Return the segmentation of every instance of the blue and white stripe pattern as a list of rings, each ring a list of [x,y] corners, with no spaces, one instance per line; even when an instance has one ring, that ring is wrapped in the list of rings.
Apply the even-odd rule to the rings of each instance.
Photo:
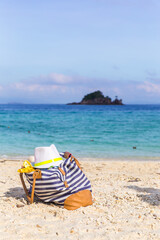
[[[40,199],[45,202],[54,202],[54,203],[63,205],[67,197],[82,190],[87,190],[85,189],[92,191],[90,182],[82,171],[77,165],[73,158],[71,162],[71,157],[67,158],[69,159],[66,159],[61,163],[59,167],[64,171],[65,175],[64,176],[58,168],[45,169],[47,170],[41,169],[42,177],[41,179],[36,179],[35,191],[35,195]],[[27,179],[31,186],[32,186],[33,182],[33,172],[29,173],[26,173],[26,175]],[[66,181],[68,185],[68,187],[67,188],[64,182]],[[63,154],[60,155],[63,157]]]

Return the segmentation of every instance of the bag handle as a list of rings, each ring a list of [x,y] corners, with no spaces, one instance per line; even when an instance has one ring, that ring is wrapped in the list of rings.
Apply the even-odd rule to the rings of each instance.
[[[82,169],[78,160],[72,155],[71,156],[71,163],[73,159],[74,160],[79,168],[82,170]]]
[[[26,194],[26,196],[28,200],[30,203],[31,204],[33,203],[34,199],[34,194],[36,179],[40,179],[41,177],[41,170],[37,169],[36,169],[33,174],[33,180],[32,191],[31,196],[30,198],[29,193],[25,184],[23,177],[23,173],[20,173],[20,177],[22,184],[23,187]]]
[[[64,154],[64,158],[71,158],[71,163],[72,161],[73,160],[74,160],[79,168],[82,170],[82,169],[78,160],[69,152],[65,152]]]
[[[82,170],[82,169],[79,162],[71,153],[67,152],[64,153],[64,158],[70,158],[71,163],[73,159],[74,160],[78,167]],[[64,170],[59,167],[58,168],[60,172],[61,172],[64,177],[65,175],[65,174]],[[65,187],[68,188],[69,186],[66,180],[64,182]]]

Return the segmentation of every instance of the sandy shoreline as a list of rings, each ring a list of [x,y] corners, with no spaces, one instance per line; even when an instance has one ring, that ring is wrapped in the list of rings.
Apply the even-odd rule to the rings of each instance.
[[[1,189],[0,202],[1,207],[0,212],[0,239],[61,239],[77,239],[82,240],[89,239],[118,239],[126,240],[133,239],[152,239],[159,240],[160,238],[160,162],[153,161],[147,162],[135,161],[82,161],[81,164],[92,185],[93,195],[95,201],[93,205],[85,208],[81,208],[74,211],[69,211],[50,204],[44,204],[37,201],[31,205],[27,205],[26,198],[18,175],[17,170],[22,164],[18,161],[6,161],[0,160],[0,185]]]

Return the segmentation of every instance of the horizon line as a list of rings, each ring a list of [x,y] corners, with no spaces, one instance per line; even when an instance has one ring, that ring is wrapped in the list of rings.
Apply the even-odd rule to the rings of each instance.
[[[14,102],[16,103],[12,102],[14,103],[0,103],[0,105],[68,105],[68,103],[20,103],[20,102],[18,103]],[[125,103],[127,104],[119,105],[111,105],[113,104],[109,105],[102,105],[98,104],[100,105],[96,104],[98,105],[94,104],[96,105],[83,104],[82,105],[80,104],[75,104],[76,107],[76,105],[81,106],[118,106],[133,105],[160,105],[160,103]]]

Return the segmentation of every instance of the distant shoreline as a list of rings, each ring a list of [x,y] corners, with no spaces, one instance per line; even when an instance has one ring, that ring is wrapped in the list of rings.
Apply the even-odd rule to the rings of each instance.
[[[84,162],[88,161],[89,162],[93,161],[104,162],[121,162],[125,161],[123,162],[160,162],[160,156],[154,157],[143,156],[143,157],[138,156],[128,157],[111,157],[105,158],[99,157],[78,157],[78,153],[76,156],[77,157],[79,161],[84,161]],[[13,157],[9,155],[8,158],[4,158],[0,157],[0,162],[9,161],[23,161],[28,159],[32,156],[31,155],[25,156],[17,156],[19,155]]]

